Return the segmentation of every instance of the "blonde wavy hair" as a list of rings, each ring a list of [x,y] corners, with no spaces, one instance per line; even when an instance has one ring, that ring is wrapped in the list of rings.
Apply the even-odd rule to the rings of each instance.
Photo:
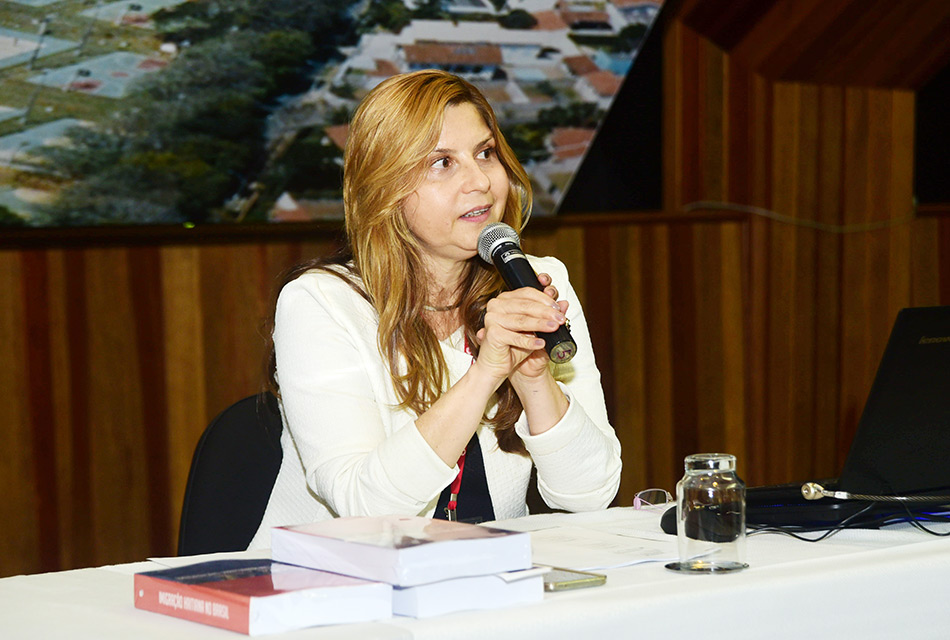
[[[458,76],[438,70],[426,70],[390,77],[364,97],[350,123],[344,157],[343,189],[346,233],[353,266],[365,294],[379,314],[378,346],[387,363],[401,406],[421,414],[431,406],[448,385],[448,371],[437,337],[423,317],[428,289],[420,242],[410,230],[402,205],[420,183],[427,164],[427,158],[439,141],[446,106],[472,104],[493,134],[499,159],[508,174],[509,190],[502,220],[520,232],[524,228],[530,211],[532,192],[529,178],[501,132],[491,105],[477,88]],[[459,287],[460,309],[466,338],[477,356],[475,333],[480,329],[487,301],[505,288],[498,272],[477,257],[470,259]],[[526,453],[512,426],[523,408],[507,381],[497,392],[498,408],[490,421],[503,451]]]

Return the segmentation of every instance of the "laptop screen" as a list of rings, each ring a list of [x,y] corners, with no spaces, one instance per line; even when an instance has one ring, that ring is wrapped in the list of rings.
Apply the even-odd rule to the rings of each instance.
[[[950,306],[906,308],[898,313],[859,422],[846,462],[838,479],[816,479],[826,489],[865,495],[949,494],[950,484]],[[878,502],[870,507],[868,501],[832,499],[806,500],[801,493],[802,482],[750,488],[747,492],[747,523],[751,526],[830,528],[849,521],[852,526],[878,526],[883,522],[904,516],[909,508],[922,512],[932,512],[933,504],[910,505],[894,502]]]
[[[838,484],[838,489],[852,493],[880,495],[903,495],[925,492],[937,492],[950,486],[950,306],[905,308],[898,313],[882,359],[880,363]]]

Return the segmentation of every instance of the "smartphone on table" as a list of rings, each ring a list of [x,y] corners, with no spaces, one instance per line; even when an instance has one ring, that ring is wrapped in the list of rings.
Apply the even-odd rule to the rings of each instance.
[[[590,587],[602,585],[606,582],[606,576],[602,574],[587,572],[556,567],[552,567],[551,570],[544,574],[544,590],[550,592]]]

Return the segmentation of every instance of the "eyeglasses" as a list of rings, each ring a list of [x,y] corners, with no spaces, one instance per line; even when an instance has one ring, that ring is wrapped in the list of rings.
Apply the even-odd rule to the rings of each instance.
[[[638,492],[634,495],[633,506],[636,509],[655,506],[664,506],[673,502],[673,497],[666,489],[650,488]]]

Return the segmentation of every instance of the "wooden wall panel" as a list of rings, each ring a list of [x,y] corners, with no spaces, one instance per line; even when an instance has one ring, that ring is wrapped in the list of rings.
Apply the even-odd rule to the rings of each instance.
[[[0,252],[0,348],[0,388],[3,394],[4,420],[0,429],[5,445],[0,464],[0,482],[5,489],[4,499],[0,501],[0,520],[5,524],[0,555],[4,575],[14,572],[34,571],[43,566],[40,557],[37,505],[39,498],[33,472],[32,442],[28,390],[30,382],[25,374],[28,352],[23,285],[23,260],[20,254],[12,252]]]
[[[132,287],[153,286],[155,275],[147,271],[134,271],[128,259],[130,253],[139,254],[137,250],[115,249],[96,249],[85,253],[85,282],[88,361],[77,365],[78,373],[86,379],[85,391],[88,395],[90,479],[93,546],[96,557],[104,562],[114,562],[151,548],[149,513],[151,509],[161,507],[150,502],[148,461],[155,454],[164,462],[164,453],[149,451],[146,445],[146,430],[150,425],[145,412],[146,398],[162,393],[162,389],[153,390],[142,383],[148,367],[158,364],[150,357],[151,349],[143,351],[137,335],[139,324],[152,322],[151,318],[138,316]],[[110,465],[96,461],[112,461]]]
[[[933,258],[940,250],[928,236],[929,255],[919,256],[910,250],[915,235],[924,236],[933,222],[912,220],[913,93],[906,90],[860,88],[765,80],[684,25],[674,21],[665,38],[664,102],[669,106],[665,125],[665,205],[668,210],[720,209],[750,212],[740,281],[748,349],[744,350],[746,402],[741,402],[749,459],[744,473],[760,482],[781,482],[797,476],[835,474],[843,460],[896,311],[905,306],[936,303],[940,299],[930,275],[940,270]],[[716,428],[689,411],[716,411],[700,393],[693,409],[680,409],[673,428],[676,442],[690,445],[708,442],[695,437]],[[721,260],[703,269],[680,264],[673,280],[688,285],[691,271],[706,279],[725,263]],[[676,389],[685,393],[697,382],[686,372],[674,375]],[[717,345],[717,335],[707,328],[696,342],[708,350]],[[706,366],[725,366],[725,349],[703,360]],[[688,318],[708,317],[708,313],[679,300]],[[693,281],[696,292],[711,292],[709,281]]]
[[[161,253],[163,316],[163,334],[161,342],[164,346],[166,403],[168,443],[169,482],[167,500],[169,507],[180,505],[184,496],[187,477],[195,445],[207,423],[206,416],[224,407],[209,406],[205,376],[198,374],[207,370],[204,351],[204,323],[203,306],[194,302],[201,300],[201,249],[194,246],[164,248]],[[177,532],[177,509],[170,508],[168,526]]]
[[[640,258],[644,254],[643,237],[645,229],[619,229],[611,237],[607,249],[612,259],[611,270],[612,274],[611,297],[613,302],[609,319],[614,337],[611,347],[614,352],[612,378],[615,382],[612,418],[615,423],[629,425],[628,429],[618,432],[623,450],[633,458],[644,460],[646,451],[650,451],[647,407],[648,383],[642,367],[631,367],[631,363],[644,361],[648,346],[643,338],[650,334],[644,323],[643,307],[646,303],[645,280]],[[628,464],[623,471],[635,486],[647,487],[648,463],[632,468]],[[599,352],[595,349],[599,366],[603,367]]]
[[[744,270],[748,262],[747,225],[732,224],[723,229],[720,249],[722,258],[721,273],[721,294],[718,301],[719,309],[709,310],[714,316],[717,312],[721,318],[723,339],[722,360],[723,393],[721,398],[723,431],[722,446],[725,450],[735,453],[739,459],[748,460],[747,438],[748,350],[749,339],[747,320],[747,303],[743,300],[744,285],[747,275]]]
[[[887,0],[667,0],[664,8],[675,12],[676,16],[765,77],[776,79],[868,86],[919,88],[950,60],[950,45],[946,36],[950,23],[950,6],[943,0],[918,0],[898,2]]]

